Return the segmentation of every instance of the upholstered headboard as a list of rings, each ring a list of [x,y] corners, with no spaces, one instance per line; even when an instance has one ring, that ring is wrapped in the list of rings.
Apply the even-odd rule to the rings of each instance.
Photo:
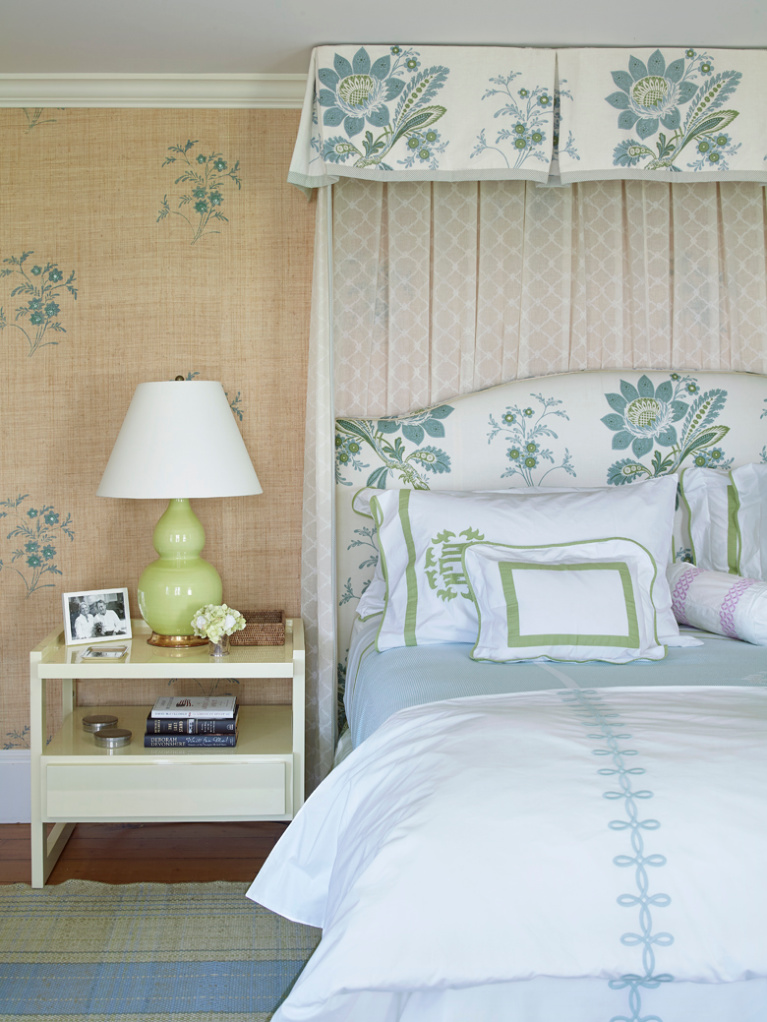
[[[742,373],[625,370],[586,372],[515,381],[477,392],[410,414],[374,419],[336,419],[336,492],[339,667],[343,674],[349,636],[359,598],[370,582],[378,557],[373,519],[366,515],[365,488],[406,488],[472,490],[528,486],[623,486],[696,465],[728,470],[749,462],[767,462],[767,376]],[[686,558],[690,550],[682,504],[677,514],[673,555],[677,560]]]

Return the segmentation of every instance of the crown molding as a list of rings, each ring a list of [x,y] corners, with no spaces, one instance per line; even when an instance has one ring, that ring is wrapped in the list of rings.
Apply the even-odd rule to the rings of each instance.
[[[24,74],[0,73],[0,107],[20,107],[172,108],[300,108],[303,102],[307,76],[302,74],[59,74],[54,73]]]

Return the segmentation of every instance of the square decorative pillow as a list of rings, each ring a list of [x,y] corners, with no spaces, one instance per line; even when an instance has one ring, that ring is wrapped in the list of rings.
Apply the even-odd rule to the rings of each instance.
[[[481,541],[528,546],[618,537],[631,539],[645,547],[661,569],[654,589],[660,643],[679,641],[679,631],[672,609],[665,568],[671,557],[677,476],[667,476],[622,487],[575,488],[533,487],[478,493],[450,491],[384,490],[371,497],[370,504],[377,524],[380,555],[386,587],[386,603],[377,638],[377,649],[441,642],[475,642],[478,633],[477,613],[462,566],[463,549],[470,543]]]
[[[690,533],[695,565],[704,570],[738,574],[749,578],[767,579],[767,464],[754,464],[741,466],[729,472],[708,468],[692,468],[684,470],[680,477],[680,493],[688,508]]]
[[[767,582],[726,573],[707,571],[686,563],[678,563],[668,566],[667,575],[671,588],[673,609],[678,621],[713,633],[741,639],[754,644],[767,645]]]
[[[662,659],[667,652],[658,642],[652,593],[659,572],[648,550],[633,541],[617,538],[578,543],[528,547],[482,543],[468,544],[463,553],[463,565],[478,615],[479,629],[472,659],[500,662],[540,659],[581,662],[595,660],[621,664],[639,659]]]

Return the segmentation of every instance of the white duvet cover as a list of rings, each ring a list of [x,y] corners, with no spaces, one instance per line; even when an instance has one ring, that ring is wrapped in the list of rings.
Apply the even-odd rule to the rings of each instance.
[[[289,918],[323,928],[322,941],[274,1020],[459,1022],[537,1022],[562,1017],[571,1022],[742,1022],[767,1020],[767,687],[578,689],[463,698],[398,711],[331,773],[298,814],[249,889],[248,897]]]

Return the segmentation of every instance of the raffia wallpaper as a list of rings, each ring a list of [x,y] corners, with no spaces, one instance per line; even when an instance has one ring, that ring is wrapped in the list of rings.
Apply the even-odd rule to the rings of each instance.
[[[300,613],[301,490],[314,205],[285,181],[300,112],[291,110],[163,110],[1,109],[0,114],[0,548],[0,746],[26,748],[28,731],[28,650],[63,623],[61,593],[128,586],[132,615],[137,617],[136,584],[143,567],[156,557],[150,538],[165,503],[98,498],[95,490],[137,383],[191,375],[222,382],[263,486],[262,496],[194,502],[208,537],[204,553],[222,575],[225,601],[238,608],[284,609],[288,615]],[[133,684],[97,689],[103,701],[143,702],[165,693]],[[255,692],[241,692],[244,701],[281,700],[279,681]]]

